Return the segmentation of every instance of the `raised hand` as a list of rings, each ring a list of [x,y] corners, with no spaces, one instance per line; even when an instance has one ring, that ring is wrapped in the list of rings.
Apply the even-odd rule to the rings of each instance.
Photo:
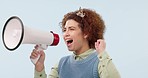
[[[98,39],[96,43],[95,41],[95,46],[96,50],[99,54],[105,51],[106,47],[106,45],[105,40],[101,39]]]

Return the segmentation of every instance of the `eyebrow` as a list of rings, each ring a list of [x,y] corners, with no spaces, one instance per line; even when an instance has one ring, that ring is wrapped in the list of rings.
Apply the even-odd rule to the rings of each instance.
[[[69,28],[63,27],[62,30],[63,32],[65,29],[69,29],[72,28],[76,29],[76,27],[72,26],[67,27]]]
[[[67,27],[70,28],[75,28],[77,27],[71,26]],[[66,29],[66,27],[62,28],[65,29]]]

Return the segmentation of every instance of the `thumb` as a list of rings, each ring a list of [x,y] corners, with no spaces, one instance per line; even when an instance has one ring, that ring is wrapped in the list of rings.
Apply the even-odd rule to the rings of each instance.
[[[42,50],[40,51],[39,52],[40,56],[38,62],[43,63],[44,63],[45,58],[45,54],[43,50]]]

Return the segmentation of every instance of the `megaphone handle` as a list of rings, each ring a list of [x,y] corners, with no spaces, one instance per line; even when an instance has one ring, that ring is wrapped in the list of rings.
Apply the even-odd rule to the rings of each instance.
[[[47,49],[48,45],[40,44],[38,46],[38,50],[37,48],[38,51],[45,50]],[[32,59],[31,57],[31,62],[34,64],[36,64],[39,58],[40,58],[40,53],[36,59]]]
[[[31,57],[31,62],[35,65],[40,57],[40,53],[37,58],[33,59]]]

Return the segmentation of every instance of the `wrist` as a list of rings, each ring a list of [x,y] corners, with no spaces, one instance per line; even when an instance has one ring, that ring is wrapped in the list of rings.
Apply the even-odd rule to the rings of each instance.
[[[41,72],[44,68],[44,64],[36,64],[35,66],[35,70],[39,72]]]

